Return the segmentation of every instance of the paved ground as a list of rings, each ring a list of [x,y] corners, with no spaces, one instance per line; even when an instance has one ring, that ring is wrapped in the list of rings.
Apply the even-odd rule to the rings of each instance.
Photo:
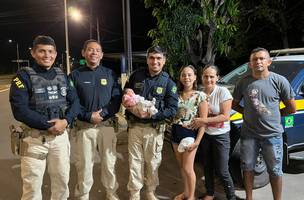
[[[9,88],[10,84],[9,84],[13,76],[14,75],[1,75],[0,78],[0,92],[3,91],[7,90]]]
[[[160,186],[157,190],[157,193],[160,199],[172,199],[181,188],[181,180],[176,162],[170,146],[171,145],[167,144],[164,146],[163,157],[163,163],[160,168]],[[9,200],[20,199],[21,193],[20,164],[18,157],[13,157],[10,159],[0,159],[0,200]],[[128,193],[126,187],[128,179],[128,168],[127,145],[127,136],[125,131],[118,136],[117,150],[119,153],[119,158],[117,162],[117,174],[119,185],[118,194],[121,199],[124,200],[128,199]],[[91,191],[91,200],[100,200],[105,194],[98,177],[100,177],[100,164],[96,158],[97,163],[95,164],[94,171],[95,182]],[[50,195],[50,185],[49,178],[46,174],[43,186],[43,193],[44,199],[48,199]],[[75,168],[73,162],[73,154],[72,156],[71,174],[70,183],[70,189],[72,192],[75,185],[76,177]],[[198,192],[199,194],[203,193],[202,181],[199,181]],[[74,199],[71,191],[71,195],[70,199]],[[72,148],[74,143],[74,139],[72,139]],[[144,191],[142,195],[144,198]]]

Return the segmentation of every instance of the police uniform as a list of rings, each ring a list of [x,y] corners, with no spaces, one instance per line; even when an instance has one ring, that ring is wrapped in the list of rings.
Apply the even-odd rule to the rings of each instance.
[[[95,153],[97,149],[101,160],[101,182],[106,189],[107,199],[114,200],[118,199],[116,192],[118,185],[115,173],[116,154],[116,144],[117,138],[113,126],[112,119],[119,110],[121,102],[121,86],[118,81],[117,77],[113,71],[101,65],[92,70],[87,66],[76,69],[71,74],[71,79],[74,84],[80,99],[81,111],[78,117],[77,128],[76,166],[78,175],[78,182],[75,189],[75,196],[80,199],[89,199],[89,193],[93,183],[93,169]],[[91,124],[90,121],[92,113],[97,111],[102,109],[101,116],[103,118],[103,122],[97,125]]]
[[[161,151],[163,146],[164,134],[164,120],[171,118],[176,114],[178,99],[175,83],[170,79],[168,74],[164,72],[152,77],[149,73],[148,69],[140,69],[132,74],[125,86],[125,89],[129,88],[133,89],[135,93],[142,96],[148,100],[156,99],[156,107],[159,111],[149,119],[142,119],[138,118],[130,112],[126,111],[126,116],[127,116],[129,128],[128,141],[129,160],[130,174],[128,188],[131,194],[131,199],[138,199],[139,192],[145,183],[148,193],[146,194],[153,193],[159,183],[158,178],[158,168],[161,162]]]
[[[47,121],[53,119],[66,119],[69,125],[77,115],[79,108],[79,103],[75,89],[69,85],[66,77],[60,68],[54,67],[47,70],[34,63],[33,68],[27,67],[18,71],[12,82],[10,90],[10,101],[13,114],[16,119],[24,124],[22,126],[26,136],[22,142],[23,146],[21,156],[21,175],[23,182],[23,189],[22,200],[33,199],[42,199],[41,189],[44,174],[47,164],[51,182],[51,199],[67,199],[69,195],[68,185],[70,168],[70,145],[68,135],[66,130],[60,135],[49,134],[47,130],[52,126]]]

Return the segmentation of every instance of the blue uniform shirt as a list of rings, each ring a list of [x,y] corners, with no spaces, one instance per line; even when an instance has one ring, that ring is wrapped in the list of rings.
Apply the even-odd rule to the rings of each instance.
[[[52,125],[47,122],[48,120],[47,116],[45,116],[34,110],[30,108],[30,99],[32,91],[32,86],[31,82],[30,77],[26,71],[21,69],[17,73],[17,74],[13,79],[11,85],[9,98],[13,115],[14,115],[15,119],[23,123],[32,128],[42,130],[46,130],[52,126]],[[75,88],[73,88],[69,83],[67,79],[66,81],[68,86],[66,99],[68,104],[68,108],[66,112],[65,118],[70,125],[73,120],[77,115],[79,111],[79,102]],[[32,68],[39,75],[44,78],[48,80],[52,80],[55,78],[56,74],[54,67],[47,70],[41,67],[36,64],[34,64]]]
[[[169,119],[175,116],[178,104],[178,96],[176,90],[176,84],[172,81],[167,73],[162,71],[161,73],[157,75],[152,77],[149,73],[148,69],[139,69],[132,74],[129,79],[124,88],[131,88],[137,94],[142,96],[148,100],[156,99],[156,108],[158,109],[158,113],[154,114],[151,119],[140,119],[131,113],[126,111],[126,113],[129,118],[135,119],[135,121],[145,123],[163,121],[161,120]]]
[[[118,112],[120,107],[122,94],[121,86],[116,75],[112,70],[100,65],[93,70],[86,66],[78,68],[72,71],[70,77],[73,82],[78,94],[80,101],[81,107],[81,111],[78,117],[79,120],[84,121],[90,122],[91,117],[92,113],[102,109],[101,115],[104,121],[113,116]]]

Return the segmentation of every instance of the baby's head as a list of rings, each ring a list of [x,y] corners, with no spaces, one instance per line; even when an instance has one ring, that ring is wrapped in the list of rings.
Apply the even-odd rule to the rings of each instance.
[[[131,96],[135,95],[134,91],[132,89],[128,88],[127,87],[124,91],[124,94]]]

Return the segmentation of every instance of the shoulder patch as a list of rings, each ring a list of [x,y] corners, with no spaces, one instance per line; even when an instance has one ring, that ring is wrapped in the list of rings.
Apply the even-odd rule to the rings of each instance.
[[[71,87],[74,87],[74,83],[71,79],[69,82],[69,83]]]
[[[175,94],[177,91],[177,87],[175,86],[173,86],[171,90],[171,92]]]
[[[18,87],[16,88],[22,89],[26,88],[25,87],[21,80],[17,77],[13,79],[14,84]]]

